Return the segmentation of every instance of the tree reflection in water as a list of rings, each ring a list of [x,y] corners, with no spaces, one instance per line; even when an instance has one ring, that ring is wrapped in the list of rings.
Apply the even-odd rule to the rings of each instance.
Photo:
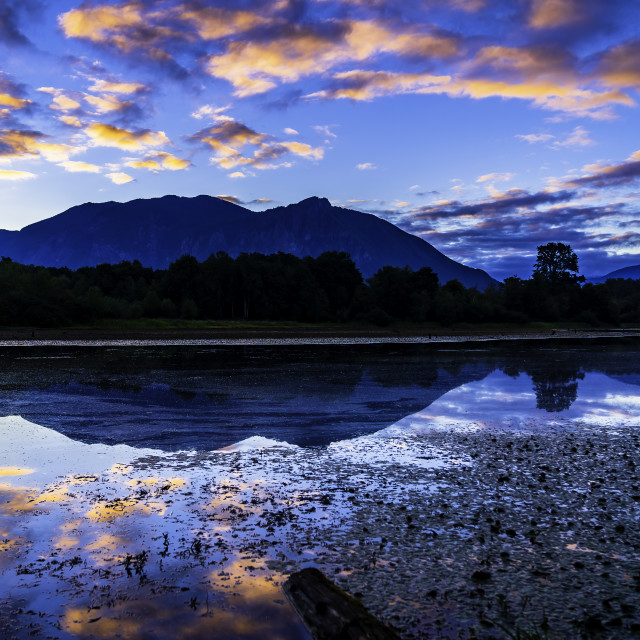
[[[536,408],[552,413],[568,410],[578,397],[578,380],[584,379],[584,373],[580,369],[569,367],[562,367],[553,369],[537,370],[530,374],[536,398]]]

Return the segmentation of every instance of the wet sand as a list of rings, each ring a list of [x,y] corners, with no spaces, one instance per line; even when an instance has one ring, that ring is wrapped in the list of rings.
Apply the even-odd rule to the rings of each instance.
[[[306,637],[279,590],[287,575],[305,566],[317,566],[406,638],[506,638],[527,630],[551,638],[628,638],[640,633],[640,519],[639,434],[632,418],[617,424],[529,424],[508,428],[468,426],[411,433],[392,431],[333,444],[323,449],[306,449],[259,440],[225,452],[163,454],[151,451],[136,459],[134,450],[115,452],[103,447],[58,440],[70,459],[95,459],[95,472],[69,473],[51,480],[60,467],[50,469],[49,478],[26,473],[31,446],[13,469],[5,466],[2,493],[0,630],[3,637],[112,638],[116,630],[125,638]],[[46,435],[35,425],[31,440]]]

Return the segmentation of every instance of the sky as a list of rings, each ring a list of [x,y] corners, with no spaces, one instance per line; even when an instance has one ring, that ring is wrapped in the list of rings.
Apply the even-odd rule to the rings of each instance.
[[[599,275],[640,262],[640,0],[223,0],[152,1],[0,0],[0,228],[18,229],[84,202],[123,201],[173,194],[221,196],[258,211],[316,196],[328,197],[332,204],[375,214],[428,241],[451,258],[488,271],[494,278],[529,277],[539,244],[567,242],[578,255],[581,274]]]

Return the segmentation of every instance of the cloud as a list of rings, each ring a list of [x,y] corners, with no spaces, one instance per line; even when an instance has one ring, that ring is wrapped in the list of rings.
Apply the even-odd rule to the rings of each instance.
[[[291,136],[299,135],[299,132],[296,130],[292,128],[287,127],[282,131],[287,135],[293,135]]]
[[[174,171],[186,169],[191,166],[191,162],[187,160],[179,158],[166,152],[158,152],[160,153],[150,155],[138,160],[128,160],[125,165],[132,168],[141,169],[145,169],[154,172],[169,170]]]
[[[102,170],[100,166],[93,164],[81,161],[65,161],[57,164],[62,167],[66,170],[64,171],[75,173],[75,172],[98,173]]]
[[[527,142],[531,144],[542,142],[547,142],[554,139],[555,136],[548,134],[517,134],[516,137]]]
[[[122,172],[112,172],[106,174],[105,173],[106,177],[110,179],[114,184],[118,185],[122,185],[134,181],[134,178]]]
[[[129,151],[138,151],[171,143],[164,132],[153,132],[147,129],[135,131],[126,130],[112,125],[101,123],[91,123],[84,130],[90,139],[92,146],[113,147]]]
[[[517,213],[522,210],[533,209],[543,205],[556,204],[569,201],[575,197],[575,193],[571,191],[545,191],[530,193],[521,189],[513,189],[500,196],[470,204],[466,204],[455,201],[421,207],[410,214],[410,220],[415,221],[438,221],[450,218],[467,218],[492,216]]]
[[[325,150],[321,147],[313,147],[308,144],[295,141],[279,141],[272,136],[255,131],[246,125],[226,115],[223,120],[219,121],[216,125],[200,130],[187,139],[191,142],[199,143],[213,150],[215,154],[212,158],[212,162],[224,169],[231,169],[241,166],[250,166],[257,169],[272,169],[281,166],[290,166],[291,163],[277,164],[278,160],[285,155],[290,154],[315,160],[322,159]],[[252,147],[253,151],[245,152],[245,147]]]
[[[129,95],[142,93],[148,91],[148,88],[144,85],[137,83],[130,83],[114,81],[110,81],[105,79],[94,79],[93,83],[89,88],[89,90],[97,93],[113,93],[125,95]]]
[[[637,181],[640,177],[640,149],[630,156],[626,161],[616,164],[590,165],[586,166],[587,173],[582,177],[568,180],[563,183],[567,188],[583,188],[587,187],[606,188],[617,187],[630,184]]]
[[[515,175],[511,173],[490,173],[478,177],[476,180],[477,183],[489,182],[506,181],[510,181]]]
[[[571,134],[570,134],[563,140],[557,140],[551,145],[556,148],[562,147],[575,149],[593,145],[595,143],[589,136],[589,132],[580,126],[576,126]]]
[[[224,116],[224,112],[230,109],[230,105],[220,107],[216,107],[212,105],[204,105],[191,113],[191,117],[200,120],[205,118],[209,118],[214,121],[234,120],[228,116]]]
[[[209,56],[205,69],[213,76],[227,80],[234,86],[236,96],[243,97],[265,92],[283,83],[295,82],[304,77],[325,73],[340,64],[364,61],[380,54],[391,54],[427,58],[450,58],[458,54],[458,42],[456,38],[425,27],[396,29],[377,21],[350,21],[328,20],[321,24],[292,24],[273,32],[272,39],[232,42],[224,53]]]
[[[535,29],[546,29],[559,27],[581,21],[585,19],[585,15],[582,5],[576,0],[533,0],[531,4],[531,10],[528,21],[529,26]]]
[[[19,181],[31,179],[36,177],[36,175],[30,172],[25,171],[7,170],[0,170],[0,180],[15,181]]]
[[[60,28],[66,37],[88,41],[118,54],[136,58],[136,62],[145,61],[163,66],[179,77],[186,77],[190,74],[175,59],[189,53],[194,60],[201,55],[203,44],[243,33],[268,22],[270,19],[253,11],[208,7],[194,0],[185,3],[145,2],[141,0],[131,0],[114,4],[103,3],[91,5],[85,3],[79,7],[61,14],[58,18]]]
[[[48,94],[52,96],[52,101],[49,107],[54,110],[66,112],[75,111],[81,109],[78,94],[70,95],[63,90],[52,87],[39,87],[37,91]]]
[[[368,162],[364,163],[360,163],[355,166],[359,170],[372,170],[377,169],[376,165],[375,165],[371,163]]]
[[[235,204],[240,205],[244,204],[244,202],[235,196],[229,195],[216,195],[215,197],[226,201]]]
[[[621,88],[629,87],[640,88],[640,39],[635,39],[618,44],[601,54],[595,73],[598,78],[610,86]]]
[[[580,88],[574,80],[549,79],[543,76],[537,78],[517,80],[513,78],[503,79],[498,73],[490,77],[457,77],[449,75],[439,75],[360,70],[335,73],[330,88],[306,95],[306,99],[349,99],[359,101],[368,101],[379,97],[402,94],[445,95],[455,98],[464,97],[479,99],[495,97],[526,100],[543,109],[565,112],[577,116],[607,119],[613,117],[611,107],[618,105],[632,106],[636,103],[631,97],[617,90],[597,90]]]
[[[25,93],[23,87],[10,79],[7,75],[0,71],[0,107],[5,107],[11,110],[20,110],[28,108],[33,103],[24,97]]]
[[[337,138],[337,134],[336,134],[331,130],[335,125],[314,125],[313,128],[318,134],[326,137],[327,138]]]
[[[237,171],[228,175],[229,178],[236,179],[243,178],[247,177],[245,173],[238,171]]]
[[[67,115],[63,115],[58,117],[61,122],[69,126],[76,128],[83,128],[84,124],[77,116]]]
[[[37,131],[9,129],[0,130],[0,160],[7,160],[25,158],[35,158],[40,157],[53,162],[60,162],[68,160],[71,155],[85,150],[83,146],[73,146],[65,144],[48,142],[48,137]]]

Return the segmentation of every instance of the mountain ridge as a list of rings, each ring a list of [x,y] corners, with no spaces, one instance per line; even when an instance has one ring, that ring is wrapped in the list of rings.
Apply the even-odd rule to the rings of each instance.
[[[220,250],[234,257],[244,252],[273,253],[281,251],[302,257],[319,255],[325,251],[335,250],[348,252],[366,279],[386,265],[417,269],[428,266],[437,273],[442,283],[458,278],[464,285],[483,289],[496,282],[486,272],[463,265],[447,257],[427,242],[372,214],[334,206],[325,198],[313,196],[296,203],[255,212],[223,199],[202,195],[191,198],[172,195],[157,198],[140,199],[124,202],[85,203],[25,227],[18,232],[0,230],[0,254],[26,264],[75,268],[137,259],[146,266],[163,269],[183,254],[189,254],[201,260]]]
[[[624,267],[613,271],[602,276],[592,277],[588,278],[588,281],[595,284],[607,282],[605,280],[618,278],[629,279],[640,279],[640,265],[631,265],[633,266]]]

